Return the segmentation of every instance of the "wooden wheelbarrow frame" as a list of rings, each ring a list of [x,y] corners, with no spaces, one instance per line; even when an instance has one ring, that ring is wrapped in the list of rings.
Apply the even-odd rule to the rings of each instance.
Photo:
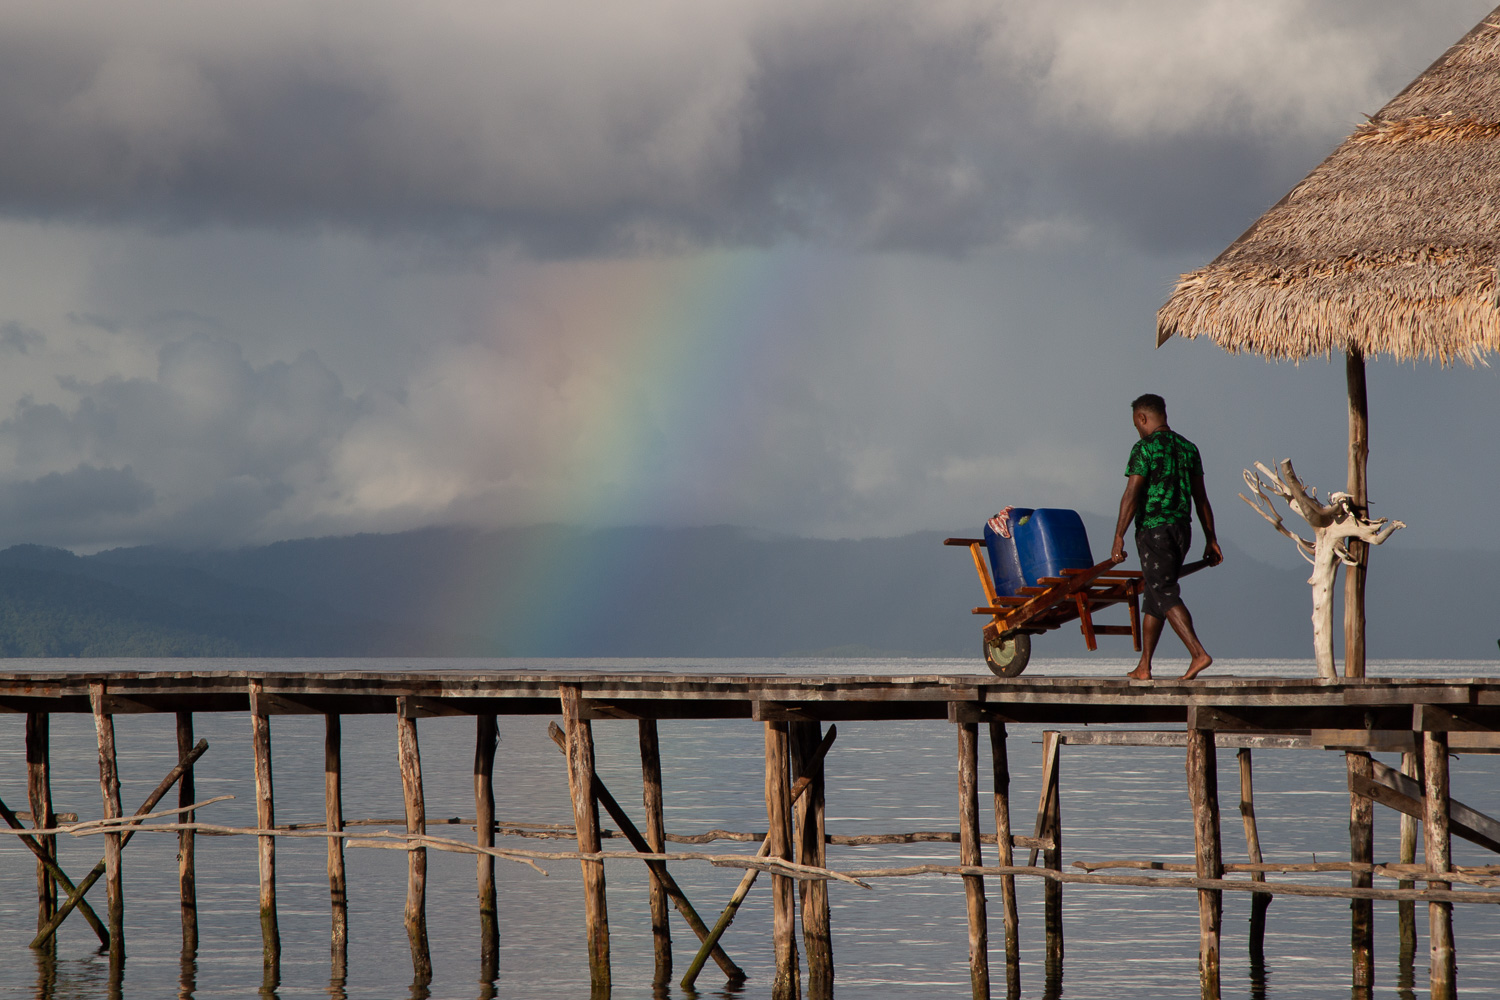
[[[1030,636],[1043,633],[1077,619],[1089,651],[1096,651],[1098,635],[1131,635],[1135,651],[1141,651],[1139,596],[1143,585],[1141,572],[1113,568],[1122,560],[1107,559],[1089,568],[1064,569],[1061,576],[1038,578],[1038,586],[1022,587],[1016,596],[999,596],[989,569],[984,539],[947,538],[944,545],[968,547],[989,604],[972,609],[974,615],[989,615],[993,619],[983,627],[985,659],[991,670],[1002,676],[1020,675],[1029,657]],[[1130,625],[1099,625],[1092,621],[1095,610],[1121,603],[1128,605]]]

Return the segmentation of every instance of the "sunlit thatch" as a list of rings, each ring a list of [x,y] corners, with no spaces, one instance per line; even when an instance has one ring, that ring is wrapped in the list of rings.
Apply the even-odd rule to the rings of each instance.
[[[1158,346],[1173,335],[1209,337],[1231,352],[1249,351],[1279,360],[1357,351],[1367,356],[1471,362],[1500,347],[1500,307],[1497,303],[1497,266],[1500,262],[1500,8],[1496,9],[1368,122],[1358,127],[1330,156],[1209,265],[1182,276],[1171,298],[1158,312]]]

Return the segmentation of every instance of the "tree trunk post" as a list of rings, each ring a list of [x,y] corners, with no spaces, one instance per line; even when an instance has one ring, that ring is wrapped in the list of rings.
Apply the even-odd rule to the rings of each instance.
[[[398,760],[402,782],[407,836],[426,836],[425,800],[416,719],[410,715],[410,707],[406,697],[397,697]],[[426,922],[425,901],[427,866],[427,851],[425,847],[408,845],[408,883],[404,917],[404,924],[408,934],[415,982],[424,985],[431,982],[432,968]]]
[[[182,954],[186,959],[196,954],[198,946],[198,931],[196,893],[195,830],[182,830],[178,836],[179,889],[182,933]],[[177,712],[176,717],[176,742],[179,761],[186,758],[194,746],[193,717],[191,712]],[[179,806],[190,806],[196,798],[193,767],[189,765],[178,781]],[[190,823],[195,821],[195,810],[186,810],[178,814],[179,822]]]
[[[1368,990],[1374,987],[1374,944],[1373,901],[1368,899],[1350,899],[1352,984],[1356,990]],[[1369,865],[1374,861],[1373,845],[1374,801],[1350,792],[1350,863]],[[1351,751],[1346,753],[1347,770],[1352,783],[1355,778],[1371,779],[1374,773],[1369,753]],[[1351,869],[1351,888],[1369,888],[1374,883],[1370,870],[1360,871]]]
[[[121,796],[116,757],[114,723],[105,706],[105,684],[98,682],[89,684],[91,705],[96,728],[104,819],[118,818],[122,815]],[[105,851],[109,958],[112,976],[122,969],[125,956],[123,928],[122,833],[105,833]]]
[[[1062,831],[1060,815],[1060,740],[1057,731],[1043,731],[1042,784],[1035,835],[1051,840],[1053,846],[1040,852],[1045,867],[1057,871],[1061,870]],[[1045,974],[1050,985],[1048,992],[1060,991],[1065,949],[1064,940],[1061,883],[1048,878],[1043,885],[1045,953]],[[1036,864],[1038,850],[1032,849],[1028,864]]]
[[[1247,846],[1247,856],[1250,863],[1260,864],[1263,860],[1254,810],[1251,749],[1242,747],[1237,754],[1240,780],[1240,809]],[[1248,948],[1253,964],[1264,962],[1264,935],[1267,910],[1273,898],[1270,893],[1253,893],[1252,897]],[[1256,872],[1251,876],[1253,881],[1265,882],[1264,872]]]
[[[262,704],[263,680],[253,679],[248,681],[256,792],[257,826],[262,830],[269,830],[275,827],[271,743],[269,720]],[[267,834],[258,836],[259,887],[260,917],[263,941],[263,963],[268,982],[279,977],[280,942],[277,912],[275,874],[275,836]]]
[[[793,859],[792,842],[788,735],[786,722],[766,722],[764,731],[765,749],[765,797],[768,821],[769,857],[789,861]],[[776,970],[771,993],[773,1000],[797,1000],[801,994],[795,922],[796,895],[794,879],[784,875],[772,873],[773,929]]]
[[[50,714],[30,711],[26,716],[25,731],[25,751],[28,781],[28,798],[34,829],[50,828],[56,825],[50,785]],[[57,908],[57,890],[55,880],[46,866],[39,859],[37,865],[38,931],[49,923]],[[55,862],[57,855],[56,835],[42,835],[37,839],[45,854]],[[48,951],[55,951],[55,938],[49,938],[47,945]]]
[[[638,724],[638,739],[642,770],[642,790],[645,825],[644,838],[653,852],[661,853],[665,850],[664,807],[660,753],[657,725],[655,719],[639,719]],[[669,902],[666,890],[655,870],[648,866],[649,908],[653,942],[654,962],[653,985],[661,986],[670,982],[672,971],[672,955],[669,920]]]
[[[822,759],[814,759],[823,736],[821,722],[793,722],[788,724],[793,780],[808,778],[807,788],[794,805],[797,834],[796,858],[799,863],[819,867],[826,867],[825,796],[824,765]],[[811,1000],[827,1000],[833,996],[834,970],[832,956],[830,910],[827,880],[803,880],[800,885],[804,947],[808,965],[808,993]]]
[[[594,747],[590,721],[582,717],[581,688],[574,683],[559,686],[560,702],[565,725],[569,781],[579,853],[594,854],[601,850],[600,826],[597,802],[593,793],[594,771]],[[581,859],[585,904],[586,936],[591,978],[591,992],[608,997],[611,987],[610,949],[604,864],[602,860]]]
[[[1349,410],[1348,493],[1352,496],[1356,509],[1361,515],[1368,516],[1367,466],[1368,462],[1368,412],[1365,359],[1357,349],[1350,349],[1346,356],[1346,376]],[[1365,586],[1370,546],[1359,539],[1349,539],[1348,550],[1356,559],[1356,565],[1345,566],[1344,615],[1345,657],[1345,677],[1360,678],[1365,677]]]
[[[347,973],[347,947],[348,917],[344,843],[342,837],[328,837],[326,851],[326,867],[330,896],[331,922],[330,951],[336,977],[342,978]],[[341,745],[341,716],[329,712],[325,717],[325,826],[329,833],[343,832]]]
[[[1004,722],[990,722],[989,730],[992,755],[995,819],[997,834],[998,862],[1001,867],[1014,866],[1013,839],[1009,800],[1010,776],[1008,764],[1007,730]],[[1008,996],[1017,996],[1020,990],[1019,967],[1019,921],[1014,875],[1000,877],[1002,895],[1006,962],[1007,992]]]
[[[1187,738],[1186,769],[1194,823],[1197,877],[1207,879],[1222,879],[1223,870],[1217,783],[1216,749],[1213,730],[1189,728]],[[1201,995],[1206,1000],[1217,1000],[1220,996],[1220,970],[1222,895],[1220,890],[1200,889],[1198,893],[1200,925],[1200,946],[1199,963]]]
[[[478,846],[488,848],[494,847],[495,825],[495,810],[493,780],[493,769],[498,739],[497,718],[492,712],[476,715],[476,746],[473,777],[476,808],[476,833]],[[481,981],[492,982],[498,975],[498,917],[494,856],[480,853],[477,857],[477,872],[480,926]]]
[[[1423,741],[1425,862],[1428,872],[1446,872],[1451,868],[1448,738],[1446,732],[1424,732]],[[1429,903],[1430,1000],[1453,1000],[1456,988],[1456,970],[1452,918],[1452,903],[1433,901]],[[1445,882],[1427,882],[1429,889],[1450,889],[1452,884]]]
[[[1411,978],[1415,955],[1416,941],[1415,902],[1408,900],[1398,901],[1398,946],[1400,975]],[[1398,860],[1401,864],[1415,864],[1417,843],[1420,831],[1420,820],[1403,812],[1400,817]],[[1402,753],[1401,773],[1406,776],[1421,781],[1421,765],[1422,749]],[[1416,884],[1411,880],[1398,880],[1398,888],[1413,889]],[[1404,988],[1410,990],[1414,984],[1409,981]]]
[[[977,723],[959,723],[957,727],[958,738],[959,844],[960,866],[982,866],[978,812],[977,758]],[[965,891],[968,926],[971,991],[974,1000],[990,1000],[987,915],[984,881],[980,875],[963,875],[962,879]]]

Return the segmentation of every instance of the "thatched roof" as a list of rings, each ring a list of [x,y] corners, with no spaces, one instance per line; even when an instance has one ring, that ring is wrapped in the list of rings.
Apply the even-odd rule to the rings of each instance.
[[[1251,351],[1277,360],[1358,350],[1367,356],[1470,362],[1500,347],[1500,306],[1497,302],[1497,266],[1500,262],[1500,8],[1496,9],[1370,120],[1360,126],[1332,154],[1209,265],[1181,277],[1171,298],[1158,312],[1158,346],[1173,335],[1209,337],[1231,352]]]

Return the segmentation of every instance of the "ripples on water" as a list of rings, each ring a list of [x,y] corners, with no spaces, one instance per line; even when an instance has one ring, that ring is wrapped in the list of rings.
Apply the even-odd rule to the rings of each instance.
[[[185,983],[197,998],[252,995],[262,984],[255,845],[249,837],[197,839],[200,946],[195,963],[181,964],[174,836],[141,834],[125,850],[127,962],[120,996],[170,997]],[[588,989],[578,865],[569,861],[542,862],[550,877],[497,861],[501,941],[499,980],[480,984],[473,858],[429,851],[428,914],[434,970],[431,997],[582,998]],[[283,948],[279,997],[407,996],[411,975],[404,930],[405,857],[397,851],[347,850],[350,933],[347,981],[330,983],[324,841],[281,839],[277,845],[279,914]],[[928,998],[968,996],[964,896],[958,880],[936,876],[877,881],[873,891],[831,882],[836,987],[842,997]],[[1067,950],[1064,998],[1197,997],[1197,911],[1192,892],[1070,886],[1064,892]],[[1192,862],[1193,838],[1180,749],[1066,747],[1062,757],[1064,862],[1127,857]],[[827,828],[839,834],[956,829],[955,736],[946,722],[844,723],[828,761]],[[670,721],[660,723],[667,826],[673,832],[764,828],[762,737],[757,723]],[[1264,979],[1253,982],[1244,947],[1250,896],[1225,892],[1224,995],[1291,999],[1348,995],[1348,908],[1342,901],[1278,897],[1269,911]],[[1266,749],[1255,754],[1256,808],[1266,861],[1347,858],[1347,797],[1342,754]],[[9,669],[662,669],[684,672],[926,675],[977,672],[969,660],[394,661],[10,661]],[[43,966],[25,947],[34,927],[35,864],[24,848],[7,838],[0,853],[0,996],[110,997],[106,965],[86,924],[71,916],[60,935],[56,963]],[[500,820],[571,823],[563,760],[546,735],[547,717],[501,717],[494,786]],[[344,810],[348,818],[403,815],[392,717],[344,717]],[[238,796],[199,814],[204,821],[254,825],[252,764],[247,716],[199,714],[195,729],[213,745],[196,769],[197,797]],[[652,957],[644,867],[617,861],[607,867],[616,998],[651,997]],[[322,719],[280,715],[272,720],[277,822],[322,821]],[[436,717],[419,722],[428,817],[472,816],[473,722]],[[95,818],[101,812],[94,731],[88,715],[52,717],[53,789],[56,808]],[[176,759],[172,717],[121,715],[115,720],[125,806],[132,810]],[[699,980],[706,996],[767,997],[772,970],[769,893],[758,884],[723,943],[752,977],[742,989],[727,993],[711,964]],[[1500,995],[1500,924],[1489,907],[1457,906],[1455,923],[1460,987],[1466,996]],[[639,760],[634,723],[597,722],[598,772],[629,810],[639,814]],[[1012,726],[1010,743],[1014,826],[1029,833],[1038,792],[1040,726]],[[1019,878],[1023,997],[1043,997],[1041,883]],[[957,844],[829,847],[833,867],[956,861]],[[1453,762],[1454,796],[1485,812],[1500,813],[1500,788],[1493,756],[1467,755]],[[0,715],[0,793],[14,809],[26,800],[22,715]],[[718,911],[741,873],[679,862],[673,872],[701,911]],[[1396,903],[1376,902],[1377,996],[1397,996]],[[1233,753],[1219,753],[1225,860],[1244,860],[1244,844],[1232,796],[1239,783]],[[1371,675],[1494,676],[1495,662],[1372,663]],[[1035,661],[1027,674],[1109,676],[1130,669],[1128,660]],[[80,876],[101,857],[100,838],[62,838],[63,869]],[[1311,676],[1310,661],[1216,664],[1218,674]],[[1005,994],[998,886],[990,883],[992,967],[998,997]],[[1394,860],[1398,825],[1393,812],[1377,811],[1376,859]],[[691,958],[691,932],[672,916],[677,978]],[[1455,839],[1455,862],[1472,865],[1494,860]],[[1425,938],[1418,939],[1416,982],[1426,985]],[[981,747],[981,794],[990,791]],[[981,808],[981,823],[992,833],[993,813]],[[1184,665],[1163,660],[1164,677]],[[89,896],[103,910],[102,885]]]

